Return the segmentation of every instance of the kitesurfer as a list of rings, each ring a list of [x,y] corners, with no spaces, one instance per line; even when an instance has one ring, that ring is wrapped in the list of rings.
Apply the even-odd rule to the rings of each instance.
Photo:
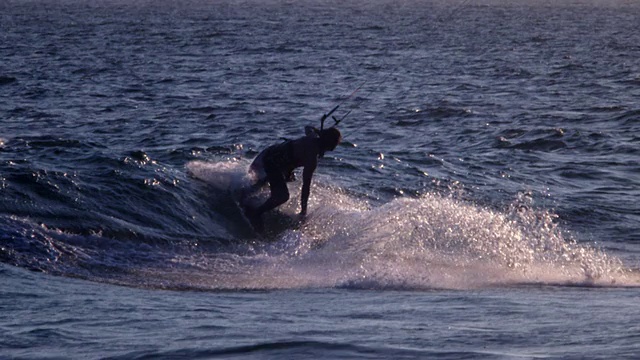
[[[303,167],[302,177],[303,179],[301,193],[301,210],[300,215],[303,219],[306,216],[312,178],[318,163],[318,159],[323,157],[326,151],[333,151],[342,139],[340,131],[334,127],[321,130],[308,126],[305,130],[306,135],[294,140],[288,140],[278,144],[267,147],[257,156],[250,166],[249,171],[254,183],[252,190],[260,188],[268,182],[270,189],[270,196],[262,205],[255,207],[248,204],[243,205],[245,215],[257,232],[263,232],[264,228],[262,214],[279,206],[289,200],[289,192],[286,182],[295,180],[293,170],[299,167]]]

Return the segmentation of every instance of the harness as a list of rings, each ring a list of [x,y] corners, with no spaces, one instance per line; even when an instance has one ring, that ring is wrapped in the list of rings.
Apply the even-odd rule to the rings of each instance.
[[[295,167],[295,161],[293,151],[293,140],[288,140],[284,142],[270,147],[266,151],[264,158],[264,166],[266,171],[278,171],[287,174]]]

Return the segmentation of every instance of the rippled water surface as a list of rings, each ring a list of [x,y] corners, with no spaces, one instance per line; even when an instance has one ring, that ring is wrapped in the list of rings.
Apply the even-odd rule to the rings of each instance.
[[[640,355],[638,344],[640,237],[640,6],[632,1],[327,1],[159,1],[11,0],[0,3],[0,327],[0,358],[210,358],[214,357],[415,358],[634,358]],[[296,223],[300,182],[290,183],[291,202],[267,215],[267,235],[258,238],[245,224],[231,195],[244,184],[247,165],[261,149],[284,138],[302,137],[304,125],[319,125],[319,117],[336,106],[345,142],[319,162],[306,223]]]

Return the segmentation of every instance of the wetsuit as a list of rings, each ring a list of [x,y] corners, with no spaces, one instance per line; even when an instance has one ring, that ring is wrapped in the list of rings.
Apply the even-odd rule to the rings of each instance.
[[[255,183],[252,188],[255,189],[263,186],[268,180],[271,194],[267,201],[256,209],[249,206],[245,207],[245,213],[254,227],[258,232],[262,232],[263,226],[260,216],[264,212],[272,209],[289,200],[289,191],[286,182],[293,180],[293,174],[296,164],[293,152],[293,141],[286,141],[282,143],[268,147],[258,155],[251,165],[250,169],[255,179]]]
[[[262,186],[267,180],[273,189],[274,183],[292,181],[293,171],[296,165],[293,153],[293,142],[289,140],[282,143],[268,147],[256,157],[250,167],[255,176],[256,184]]]

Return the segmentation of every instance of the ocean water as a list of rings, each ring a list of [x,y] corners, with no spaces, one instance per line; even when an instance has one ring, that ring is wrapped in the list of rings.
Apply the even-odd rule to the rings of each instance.
[[[174,1],[4,0],[0,6],[0,359],[280,358],[570,358],[635,359],[640,352],[640,2],[619,0],[426,0]],[[335,107],[345,141],[321,161],[314,178],[307,220],[298,223],[300,181],[290,183],[291,201],[266,216],[267,233],[258,237],[243,220],[233,196],[246,182],[246,168],[261,149],[285,138],[302,137],[304,125],[319,126],[320,117]]]

